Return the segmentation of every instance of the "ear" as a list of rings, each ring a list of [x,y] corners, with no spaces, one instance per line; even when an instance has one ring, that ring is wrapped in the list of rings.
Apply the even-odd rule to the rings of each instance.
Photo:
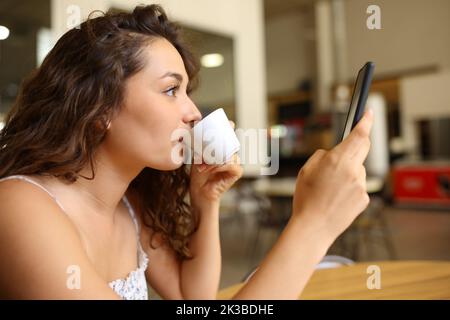
[[[111,126],[111,120],[101,120],[99,119],[95,121],[95,126],[96,130],[100,131],[105,130],[109,130]]]

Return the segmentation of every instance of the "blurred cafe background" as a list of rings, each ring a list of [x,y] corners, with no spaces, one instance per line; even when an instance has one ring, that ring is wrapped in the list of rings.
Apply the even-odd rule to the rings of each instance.
[[[354,262],[397,260],[450,260],[450,0],[441,0],[159,0],[169,15],[183,26],[185,35],[201,62],[200,87],[192,97],[204,115],[218,107],[224,108],[229,118],[237,123],[235,127],[268,129],[267,138],[279,139],[279,162],[277,174],[262,176],[258,165],[244,164],[245,175],[223,198],[221,210],[221,237],[223,252],[221,289],[240,281],[259,264],[282,230],[290,214],[295,178],[300,168],[317,149],[330,149],[338,142],[346,116],[356,75],[366,61],[373,61],[376,67],[367,106],[374,110],[375,122],[372,134],[372,148],[366,162],[367,188],[371,198],[371,204],[334,243],[326,255],[343,257]],[[78,14],[84,19],[93,10],[129,10],[139,4],[152,1],[87,0],[1,0],[0,8],[0,122],[11,107],[23,78],[39,65],[58,37],[69,28],[69,20]],[[374,4],[379,10],[379,28],[371,28],[368,22],[375,11],[367,10]]]

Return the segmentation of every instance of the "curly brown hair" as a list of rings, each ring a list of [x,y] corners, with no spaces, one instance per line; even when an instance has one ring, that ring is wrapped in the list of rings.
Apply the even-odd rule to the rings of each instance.
[[[74,183],[78,178],[95,179],[94,157],[97,147],[102,143],[107,131],[107,124],[119,111],[123,101],[125,81],[144,67],[145,62],[141,55],[144,46],[156,38],[164,38],[174,46],[182,57],[189,79],[189,91],[193,89],[198,71],[198,62],[182,39],[181,28],[169,20],[163,9],[159,5],[137,6],[131,13],[121,12],[109,12],[99,17],[89,18],[78,27],[70,30],[61,37],[42,63],[24,82],[14,106],[6,117],[5,126],[0,132],[0,178],[17,174],[51,175],[67,183]],[[145,225],[153,230],[153,235],[158,234],[174,249],[180,259],[190,258],[191,254],[188,248],[189,239],[198,226],[198,219],[188,202],[189,178],[188,168],[184,165],[177,170],[165,172],[145,167],[130,184],[126,193],[130,193]],[[89,163],[92,173],[91,177],[82,176],[79,172]]]

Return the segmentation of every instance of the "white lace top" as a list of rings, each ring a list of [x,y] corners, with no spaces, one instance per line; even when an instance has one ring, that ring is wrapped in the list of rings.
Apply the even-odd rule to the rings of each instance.
[[[114,281],[109,282],[109,286],[121,297],[126,300],[148,300],[148,289],[145,274],[148,264],[148,257],[143,249],[139,240],[139,235],[140,231],[138,222],[134,211],[125,195],[122,200],[123,200],[133,220],[136,227],[137,235],[138,250],[137,254],[138,260],[138,265],[137,269],[130,272],[126,278],[113,280]],[[0,179],[0,181],[12,179],[19,179],[30,183],[39,187],[49,194],[63,211],[66,212],[59,200],[49,191],[43,186],[30,177],[22,175],[13,175]]]

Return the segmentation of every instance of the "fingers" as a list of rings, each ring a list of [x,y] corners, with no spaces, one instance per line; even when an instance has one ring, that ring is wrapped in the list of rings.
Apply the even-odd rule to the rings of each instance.
[[[240,158],[236,152],[228,161],[222,164],[209,164],[203,163],[198,165],[199,172],[210,172],[214,171],[216,172],[227,171],[230,167],[231,166],[240,166],[241,162],[240,163]],[[219,168],[221,169],[217,171],[214,169],[217,169]]]
[[[230,160],[227,161],[226,164],[230,163],[237,164],[239,165],[240,163],[240,156],[239,158],[238,153],[234,153]]]
[[[359,183],[366,191],[366,171],[364,166],[362,164],[359,168],[357,176],[358,185]]]
[[[317,162],[321,162],[319,161],[323,159],[322,158],[327,154],[327,151],[322,149],[319,149],[314,152],[314,153],[307,161],[307,163],[305,163],[305,167],[306,165],[310,165]]]
[[[314,153],[300,169],[298,172],[297,177],[298,178],[304,175],[305,175],[305,171],[309,170],[309,168],[313,168],[317,166],[318,166],[319,162],[327,155],[327,151],[322,149],[317,149]]]
[[[221,172],[229,171],[236,172],[242,172],[243,170],[241,166],[240,165],[240,158],[236,152],[229,161],[224,164],[211,166],[212,167],[206,171],[216,172],[214,173]]]
[[[233,121],[229,120],[230,124],[231,125],[234,130],[235,128],[235,123]]]
[[[218,168],[227,168],[231,166],[240,166],[240,158],[236,152],[228,161],[223,164],[215,166]],[[220,170],[223,171],[227,171],[225,170]]]
[[[364,138],[360,145],[359,148],[350,158],[354,163],[359,165],[364,163],[365,159],[366,159],[369,152],[370,151],[371,143],[370,139],[368,137]]]
[[[327,151],[323,149],[317,149],[311,158],[314,158],[314,161],[320,161],[323,157],[324,156],[326,155]]]
[[[366,176],[367,176],[365,167],[363,166],[361,166],[360,173],[360,178],[361,180],[365,185],[366,181]]]
[[[241,166],[234,164],[228,163],[230,164],[225,164],[221,166],[216,167],[209,171],[212,173],[212,172],[217,173],[222,172],[239,173],[243,170]]]
[[[373,122],[373,116],[371,111],[366,111],[361,119],[355,127],[346,138],[332,150],[343,155],[347,155],[348,157],[353,158],[359,163],[364,161],[370,148],[370,142],[369,137]]]

